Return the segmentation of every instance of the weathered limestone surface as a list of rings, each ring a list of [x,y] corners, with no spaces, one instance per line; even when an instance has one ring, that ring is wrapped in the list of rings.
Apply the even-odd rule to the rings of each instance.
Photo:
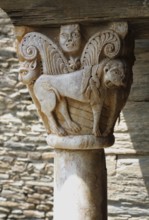
[[[17,80],[18,70],[18,60],[15,53],[13,29],[8,20],[1,12],[0,17],[0,110],[0,219],[14,219],[41,220],[52,219],[53,193],[53,151],[47,147],[45,140],[45,131],[36,114],[35,108],[25,87]],[[136,63],[134,67],[134,82],[131,92],[130,99],[122,114],[120,123],[115,130],[116,142],[114,146],[106,150],[109,187],[109,220],[149,220],[149,150],[148,146],[149,140],[148,131],[149,123],[148,119],[149,99],[149,89],[148,85],[149,79],[149,64],[148,60],[149,54],[149,41],[136,41]]]

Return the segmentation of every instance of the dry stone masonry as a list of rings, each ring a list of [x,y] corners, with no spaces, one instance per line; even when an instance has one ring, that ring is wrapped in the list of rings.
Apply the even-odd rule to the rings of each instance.
[[[14,29],[6,15],[0,10],[0,91],[0,219],[41,219],[52,219],[53,195],[53,157],[52,153],[46,145],[44,134],[44,129],[36,114],[35,108],[32,103],[31,99],[26,88],[18,80],[18,62],[14,45],[15,43]]]
[[[45,138],[45,130],[41,122],[36,113],[36,111],[26,88],[18,80],[18,61],[14,47],[15,41],[14,31],[10,21],[4,13],[0,10],[0,105],[0,220],[10,219],[43,220],[53,219],[52,215],[53,207],[53,151],[46,145]],[[148,123],[149,91],[148,86],[149,74],[148,70],[149,44],[148,40],[136,41],[136,63],[134,69],[134,82],[129,100],[121,116],[120,124],[115,129],[116,142],[114,146],[106,150],[108,174],[109,214],[109,220],[149,220],[149,176],[148,172],[149,162],[148,133],[149,121]]]

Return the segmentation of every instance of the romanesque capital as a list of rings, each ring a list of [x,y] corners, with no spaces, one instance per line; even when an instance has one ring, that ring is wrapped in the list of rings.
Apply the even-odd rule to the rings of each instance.
[[[19,78],[27,86],[48,134],[47,142],[54,147],[68,149],[85,149],[92,148],[96,149],[111,146],[114,142],[114,135],[113,137],[114,126],[127,100],[132,82],[132,67],[134,63],[133,47],[134,47],[133,39],[129,30],[126,22],[116,22],[87,30],[87,26],[83,27],[77,24],[62,25],[55,34],[54,28],[47,33],[41,33],[34,31],[25,33],[19,43],[18,48],[20,59],[20,69]]]

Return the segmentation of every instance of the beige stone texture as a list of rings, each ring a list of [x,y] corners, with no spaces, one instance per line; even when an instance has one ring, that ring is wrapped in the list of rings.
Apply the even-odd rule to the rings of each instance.
[[[0,78],[1,76],[0,86],[0,172],[3,176],[0,180],[0,220],[17,219],[31,220],[33,217],[26,217],[23,213],[26,209],[28,214],[34,211],[45,212],[44,218],[39,219],[42,220],[53,219],[53,212],[52,208],[53,200],[53,187],[51,183],[53,182],[53,159],[48,155],[52,150],[47,145],[45,141],[46,135],[42,123],[38,117],[27,90],[18,80],[18,60],[16,56],[14,44],[15,39],[13,29],[8,18],[7,19],[1,11],[0,16]],[[149,54],[149,40],[137,40],[135,49],[136,61],[134,68],[134,82],[131,91],[129,100],[121,116],[121,120],[115,131],[116,141],[114,146],[106,149],[108,174],[108,192],[109,196],[108,200],[109,220],[149,220],[149,161],[148,139],[149,127],[148,115],[149,103],[149,89],[148,85],[149,81],[149,72],[148,74],[149,64],[148,60]],[[35,152],[41,154],[33,156]],[[36,216],[33,220],[39,220]]]

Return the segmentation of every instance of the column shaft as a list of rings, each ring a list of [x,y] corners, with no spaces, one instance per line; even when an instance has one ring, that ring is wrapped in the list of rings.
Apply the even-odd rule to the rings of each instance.
[[[59,150],[57,148],[55,159],[55,182],[54,195],[55,201],[54,220],[107,220],[107,180],[105,160],[104,150],[93,150],[81,151]]]

